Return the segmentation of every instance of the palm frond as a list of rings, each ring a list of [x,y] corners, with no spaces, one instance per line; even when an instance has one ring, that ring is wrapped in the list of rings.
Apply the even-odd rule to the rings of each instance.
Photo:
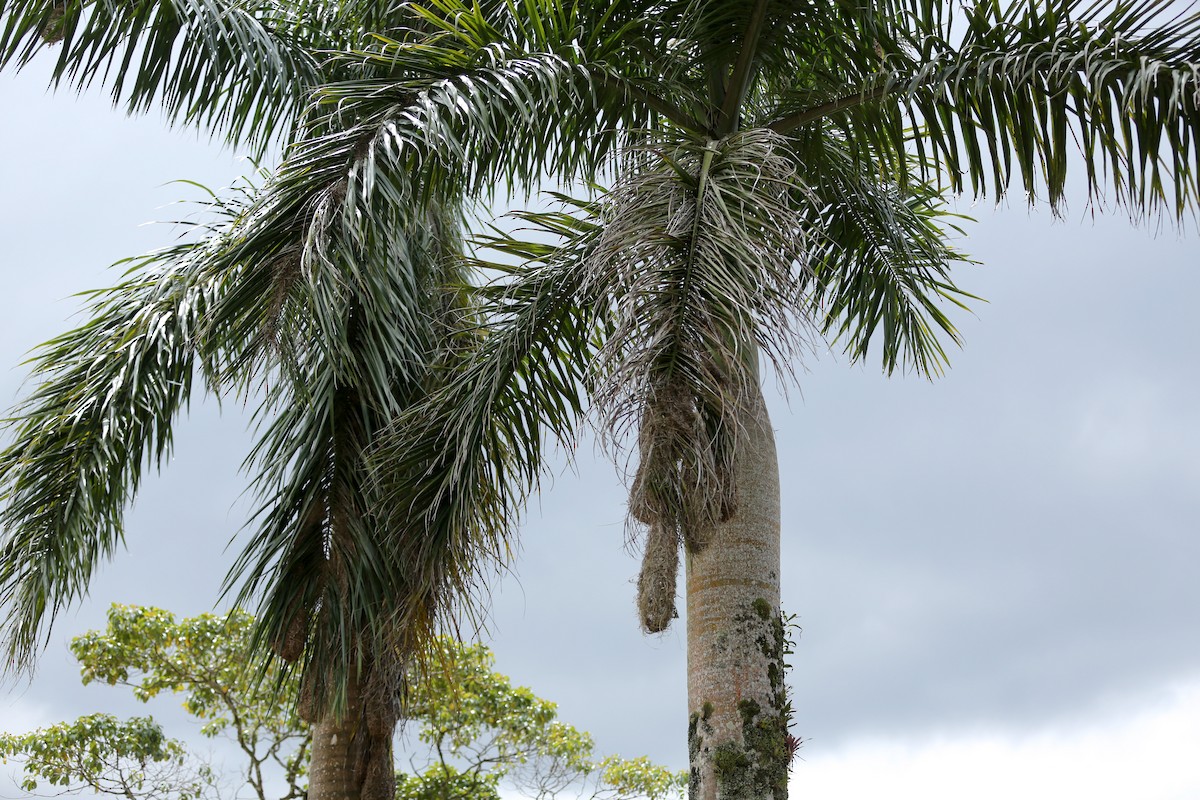
[[[0,529],[0,605],[8,620],[7,651],[12,664],[29,665],[48,627],[60,609],[83,596],[93,571],[121,543],[123,511],[135,495],[146,465],[160,466],[171,450],[171,421],[192,394],[194,362],[193,338],[217,288],[213,281],[196,276],[188,267],[200,246],[185,244],[133,261],[128,281],[92,294],[88,322],[40,346],[31,360],[36,387],[5,422],[13,441],[0,455]]]
[[[959,334],[943,307],[949,305],[966,309],[966,300],[977,299],[953,284],[952,266],[969,260],[952,246],[947,237],[963,233],[960,224],[964,219],[945,210],[941,196],[932,185],[911,178],[904,188],[883,182],[852,157],[844,141],[820,131],[796,137],[792,146],[803,153],[807,188],[816,199],[806,225],[812,233],[808,254],[811,279],[805,290],[812,320],[831,338],[844,340],[844,350],[854,361],[865,358],[872,343],[878,343],[886,373],[908,366],[925,375],[939,375],[949,361],[938,334],[959,345]]]
[[[384,668],[388,653],[408,653],[434,632],[432,624],[400,630],[390,623],[410,593],[388,565],[389,531],[384,527],[370,493],[365,454],[390,421],[429,390],[432,375],[466,314],[457,209],[413,204],[391,206],[405,212],[376,227],[366,226],[345,191],[345,176],[335,174],[330,183],[316,185],[312,202],[285,208],[270,202],[273,176],[224,203],[228,213],[208,240],[203,269],[221,277],[220,292],[208,302],[198,326],[196,347],[215,391],[236,390],[257,404],[258,442],[245,463],[261,506],[251,523],[253,532],[226,578],[225,587],[241,606],[259,606],[255,643],[264,656],[272,649],[304,674],[309,711],[316,713],[345,701],[346,679]]]
[[[570,446],[583,410],[583,389],[600,311],[581,298],[577,259],[563,257],[567,251],[586,250],[594,239],[594,226],[567,213],[525,214],[523,218],[542,233],[542,241],[521,241],[505,234],[482,238],[479,242],[506,257],[532,259],[513,280],[494,287],[484,313],[489,327],[453,361],[448,362],[439,387],[400,416],[371,456],[380,506],[385,509],[392,538],[388,561],[397,585],[421,588],[400,620],[407,627],[434,607],[453,625],[452,612],[471,613],[471,601],[485,589],[485,572],[508,563],[514,526],[524,502],[545,468],[544,448],[549,441]],[[477,260],[478,267],[512,273],[503,262]],[[546,244],[546,237],[563,237],[565,244]]]
[[[907,5],[885,48],[881,45],[876,70],[859,83],[834,90],[826,85],[821,103],[809,90],[798,88],[781,101],[773,128],[784,132],[828,117],[861,153],[882,159],[894,175],[904,174],[909,130],[916,125],[922,135],[912,141],[922,159],[950,180],[951,188],[1004,195],[1015,177],[1031,200],[1044,187],[1052,205],[1063,200],[1069,148],[1082,153],[1090,197],[1101,200],[1107,192],[1136,214],[1167,210],[1181,217],[1200,191],[1196,160],[1200,142],[1200,11],[1175,9],[1155,0],[1115,4],[1074,0],[1004,6],[986,1],[965,9],[961,19],[932,0],[918,0]]]
[[[97,83],[106,86],[115,100],[133,114],[161,108],[172,121],[195,126],[234,142],[246,142],[261,150],[284,131],[284,127],[325,73],[318,57],[319,50],[348,46],[356,31],[350,20],[330,11],[335,7],[316,3],[284,3],[265,0],[1,0],[0,5],[0,66],[20,67],[46,48],[58,48],[52,80],[80,90]]]
[[[313,277],[294,282],[287,316],[295,321],[283,334],[291,357],[282,380],[274,381],[260,415],[261,437],[246,464],[256,473],[256,491],[262,500],[255,532],[226,579],[227,591],[236,592],[239,603],[259,605],[258,641],[271,643],[282,655],[296,639],[305,643],[304,666],[308,680],[309,665],[320,665],[312,679],[334,687],[362,664],[360,646],[394,635],[395,608],[405,604],[412,590],[397,580],[389,556],[391,531],[377,511],[367,476],[366,453],[392,420],[427,393],[435,365],[444,357],[448,339],[464,311],[457,290],[460,259],[454,256],[455,225],[434,222],[419,229],[391,228],[388,268],[364,269],[362,275],[345,278],[320,267],[381,264],[377,257],[357,256],[344,243],[323,245],[324,256],[300,268]],[[413,624],[391,648],[407,655],[434,630]],[[332,281],[340,284],[332,295],[322,285]],[[324,688],[316,689],[317,700],[328,701]]]
[[[666,115],[685,125],[695,125],[652,80],[630,77],[622,68],[629,59],[631,46],[618,36],[579,37],[577,29],[554,14],[534,19],[506,6],[500,20],[487,17],[488,7],[445,1],[423,12],[435,31],[418,40],[414,31],[401,40],[378,37],[372,46],[333,57],[339,72],[353,72],[359,77],[323,85],[305,122],[308,140],[291,153],[281,173],[280,191],[307,185],[314,175],[351,166],[354,176],[348,189],[370,196],[381,176],[409,174],[411,184],[430,194],[449,187],[466,196],[489,196],[498,190],[521,193],[552,177],[569,181],[579,172],[595,174],[612,154],[623,129],[644,127]]]

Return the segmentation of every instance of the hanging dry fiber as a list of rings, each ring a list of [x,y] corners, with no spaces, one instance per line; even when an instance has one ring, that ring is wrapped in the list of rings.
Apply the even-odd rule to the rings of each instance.
[[[677,616],[675,604],[680,542],[675,528],[659,524],[650,525],[647,535],[641,570],[638,582],[638,606],[640,622],[645,633],[658,633],[667,629],[673,619]]]
[[[738,495],[732,469],[733,440],[719,423],[710,423],[709,419],[719,419],[719,412],[709,410],[705,414],[686,390],[678,386],[664,386],[653,393],[642,415],[638,438],[639,464],[630,490],[629,513],[633,519],[647,526],[659,525],[676,531],[690,552],[699,553],[707,543],[706,534],[714,524],[726,522],[737,513]]]
[[[310,724],[314,723],[318,717],[316,710],[314,680],[312,674],[305,674],[301,676],[297,704],[297,716],[302,720]]]

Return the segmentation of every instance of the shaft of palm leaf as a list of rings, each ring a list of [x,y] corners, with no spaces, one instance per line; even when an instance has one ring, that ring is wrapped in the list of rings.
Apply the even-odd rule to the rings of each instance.
[[[690,800],[785,800],[787,792],[787,726],[789,713],[784,685],[783,628],[780,613],[780,511],[778,467],[773,432],[760,393],[747,406],[733,464],[741,498],[738,511],[733,518],[714,527],[706,548],[686,555],[690,784]]]

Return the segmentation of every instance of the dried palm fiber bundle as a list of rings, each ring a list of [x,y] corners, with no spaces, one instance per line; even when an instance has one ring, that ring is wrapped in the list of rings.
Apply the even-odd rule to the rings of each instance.
[[[303,653],[307,637],[308,614],[306,609],[302,608],[296,611],[291,618],[282,639],[273,643],[273,649],[276,655],[283,660],[290,663],[297,661]]]
[[[641,569],[639,576],[637,601],[640,622],[645,633],[660,633],[668,628],[672,620],[678,616],[675,603],[680,549],[679,537],[674,528],[652,523],[647,530]]]
[[[600,233],[586,258],[582,294],[605,295],[612,320],[594,364],[593,411],[610,447],[616,448],[636,429],[638,464],[630,489],[631,541],[646,536],[638,603],[641,624],[647,631],[662,631],[673,617],[680,546],[695,554],[705,548],[716,526],[733,518],[739,505],[733,458],[749,400],[758,395],[759,361],[763,356],[785,372],[807,326],[797,315],[808,276],[803,219],[809,196],[796,173],[788,142],[772,132],[755,130],[716,140],[679,136],[630,143],[626,153],[625,175],[599,203]]]
[[[311,673],[301,677],[297,701],[297,716],[305,722],[311,724],[317,721],[318,717],[316,710],[315,696],[316,692],[315,684],[316,682]]]
[[[686,546],[691,553],[704,548],[712,523],[730,520],[737,507],[737,491],[727,463],[722,463],[730,449],[721,445],[719,433],[711,434],[702,413],[683,387],[677,384],[657,391],[643,415],[639,435],[639,465],[630,490],[629,516],[646,527],[642,564],[638,582],[639,620],[646,633],[661,633],[677,615],[675,603],[680,545]],[[718,476],[717,481],[704,480],[705,474]]]

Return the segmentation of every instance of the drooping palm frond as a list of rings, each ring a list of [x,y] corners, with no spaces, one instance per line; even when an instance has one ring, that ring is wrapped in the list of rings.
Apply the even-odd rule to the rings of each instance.
[[[386,684],[385,674],[432,635],[442,609],[422,595],[430,618],[413,620],[402,630],[393,623],[417,592],[397,578],[391,533],[373,498],[365,457],[373,442],[401,412],[437,385],[437,368],[449,361],[469,306],[457,210],[396,202],[391,225],[365,226],[345,187],[344,173],[300,208],[281,208],[271,203],[271,175],[260,188],[241,194],[209,242],[204,269],[223,276],[220,293],[206,307],[196,344],[215,389],[236,390],[257,404],[258,442],[246,462],[259,503],[252,533],[227,576],[226,589],[241,605],[258,607],[255,644],[271,648],[303,673],[310,712],[318,714],[345,701],[346,678],[370,673]]]
[[[1091,198],[1111,196],[1136,214],[1167,210],[1180,217],[1196,199],[1200,186],[1196,165],[1200,136],[1200,12],[1151,0],[1116,4],[1079,0],[1007,5],[982,1],[958,14],[936,0],[914,0],[895,5],[892,25],[876,42],[857,41],[861,64],[869,64],[875,50],[874,71],[859,70],[857,83],[796,86],[780,99],[770,127],[785,132],[829,118],[860,156],[882,160],[893,176],[905,175],[908,146],[915,145],[922,160],[951,182],[951,189],[1004,194],[1016,178],[1031,199],[1044,187],[1052,205],[1063,200],[1070,148],[1082,153]],[[911,141],[908,131],[916,125],[922,134]]]
[[[169,450],[174,415],[190,395],[195,371],[200,368],[214,391],[234,388],[265,404],[260,414],[265,435],[248,462],[257,469],[263,524],[230,577],[245,598],[262,601],[264,640],[284,642],[297,609],[325,610],[300,633],[337,675],[356,664],[351,639],[371,638],[404,594],[377,565],[383,532],[375,528],[366,491],[364,455],[374,435],[424,390],[462,308],[461,256],[452,249],[457,229],[451,216],[426,211],[419,225],[363,231],[353,225],[354,211],[331,202],[284,225],[257,204],[258,191],[249,186],[226,200],[209,201],[220,216],[203,230],[208,238],[136,260],[128,281],[95,296],[87,324],[44,345],[33,362],[35,380],[43,381],[8,423],[15,443],[0,456],[1,543],[0,604],[13,611],[9,647],[14,659],[30,664],[42,633],[59,609],[82,596],[93,571],[120,543],[123,508],[133,499],[146,463],[160,463]]]
[[[7,656],[13,666],[29,666],[58,610],[83,596],[93,571],[121,542],[123,512],[137,491],[146,465],[161,465],[170,452],[172,420],[191,395],[195,362],[192,340],[217,288],[215,281],[189,268],[201,246],[187,243],[134,261],[126,282],[92,294],[88,322],[41,345],[31,360],[36,387],[5,423],[13,441],[0,455],[0,603],[7,621]]]
[[[288,316],[305,321],[288,327],[285,337],[303,337],[287,346],[292,358],[282,379],[270,388],[260,417],[261,437],[247,463],[256,473],[256,491],[262,500],[255,532],[227,577],[227,590],[237,593],[239,603],[259,605],[258,640],[268,642],[289,661],[302,655],[295,643],[303,643],[304,669],[319,684],[314,699],[329,702],[324,686],[338,687],[342,679],[376,656],[376,640],[389,642],[388,650],[406,658],[432,631],[432,625],[414,625],[397,635],[394,619],[413,591],[395,578],[399,571],[390,554],[392,531],[377,509],[369,483],[366,453],[394,418],[430,390],[435,366],[442,360],[464,309],[459,295],[461,257],[455,257],[456,226],[434,219],[423,228],[393,228],[388,235],[396,240],[388,268],[371,271],[371,281],[395,285],[382,291],[353,276],[342,276],[335,304],[322,285],[339,277],[314,267],[358,261],[344,242],[323,250],[332,261],[315,258],[299,267],[316,279],[296,281]],[[411,303],[407,306],[392,305],[388,297]]]
[[[567,213],[526,214],[523,218],[542,233],[542,241],[522,241],[502,234],[478,240],[502,256],[530,259],[513,279],[485,292],[492,296],[481,311],[488,324],[438,378],[438,388],[399,417],[371,455],[379,505],[385,510],[392,538],[389,563],[397,585],[420,588],[398,621],[404,627],[427,623],[420,617],[434,608],[451,627],[459,623],[451,616],[454,611],[472,613],[469,601],[485,589],[483,569],[506,564],[513,549],[512,538],[523,503],[546,467],[544,448],[548,442],[570,445],[583,411],[584,388],[603,299],[594,304],[581,294],[577,259],[562,257],[565,250],[587,250],[592,244],[596,227]],[[506,262],[475,260],[476,267],[512,273]],[[552,237],[562,237],[564,244],[547,244]]]
[[[260,150],[283,133],[287,121],[301,108],[308,92],[328,74],[319,51],[349,46],[363,31],[335,4],[254,0],[1,0],[0,5],[0,66],[22,66],[44,49],[57,49],[52,81],[81,89],[97,84],[107,87],[116,103],[122,104],[133,114],[161,108],[170,120],[194,126],[233,142],[246,142]]]
[[[844,350],[853,361],[865,358],[872,346],[878,346],[885,373],[909,366],[924,375],[939,375],[949,362],[939,335],[958,345],[959,334],[943,307],[948,304],[966,309],[965,301],[976,298],[956,286],[951,276],[952,267],[969,259],[954,248],[947,237],[961,233],[962,218],[947,211],[935,188],[914,178],[907,181],[904,189],[893,183],[885,183],[852,157],[844,141],[823,131],[801,132],[792,140],[804,168],[805,186],[814,198],[806,228],[812,232],[807,255],[810,279],[805,289],[810,318],[830,340],[844,340]]]

